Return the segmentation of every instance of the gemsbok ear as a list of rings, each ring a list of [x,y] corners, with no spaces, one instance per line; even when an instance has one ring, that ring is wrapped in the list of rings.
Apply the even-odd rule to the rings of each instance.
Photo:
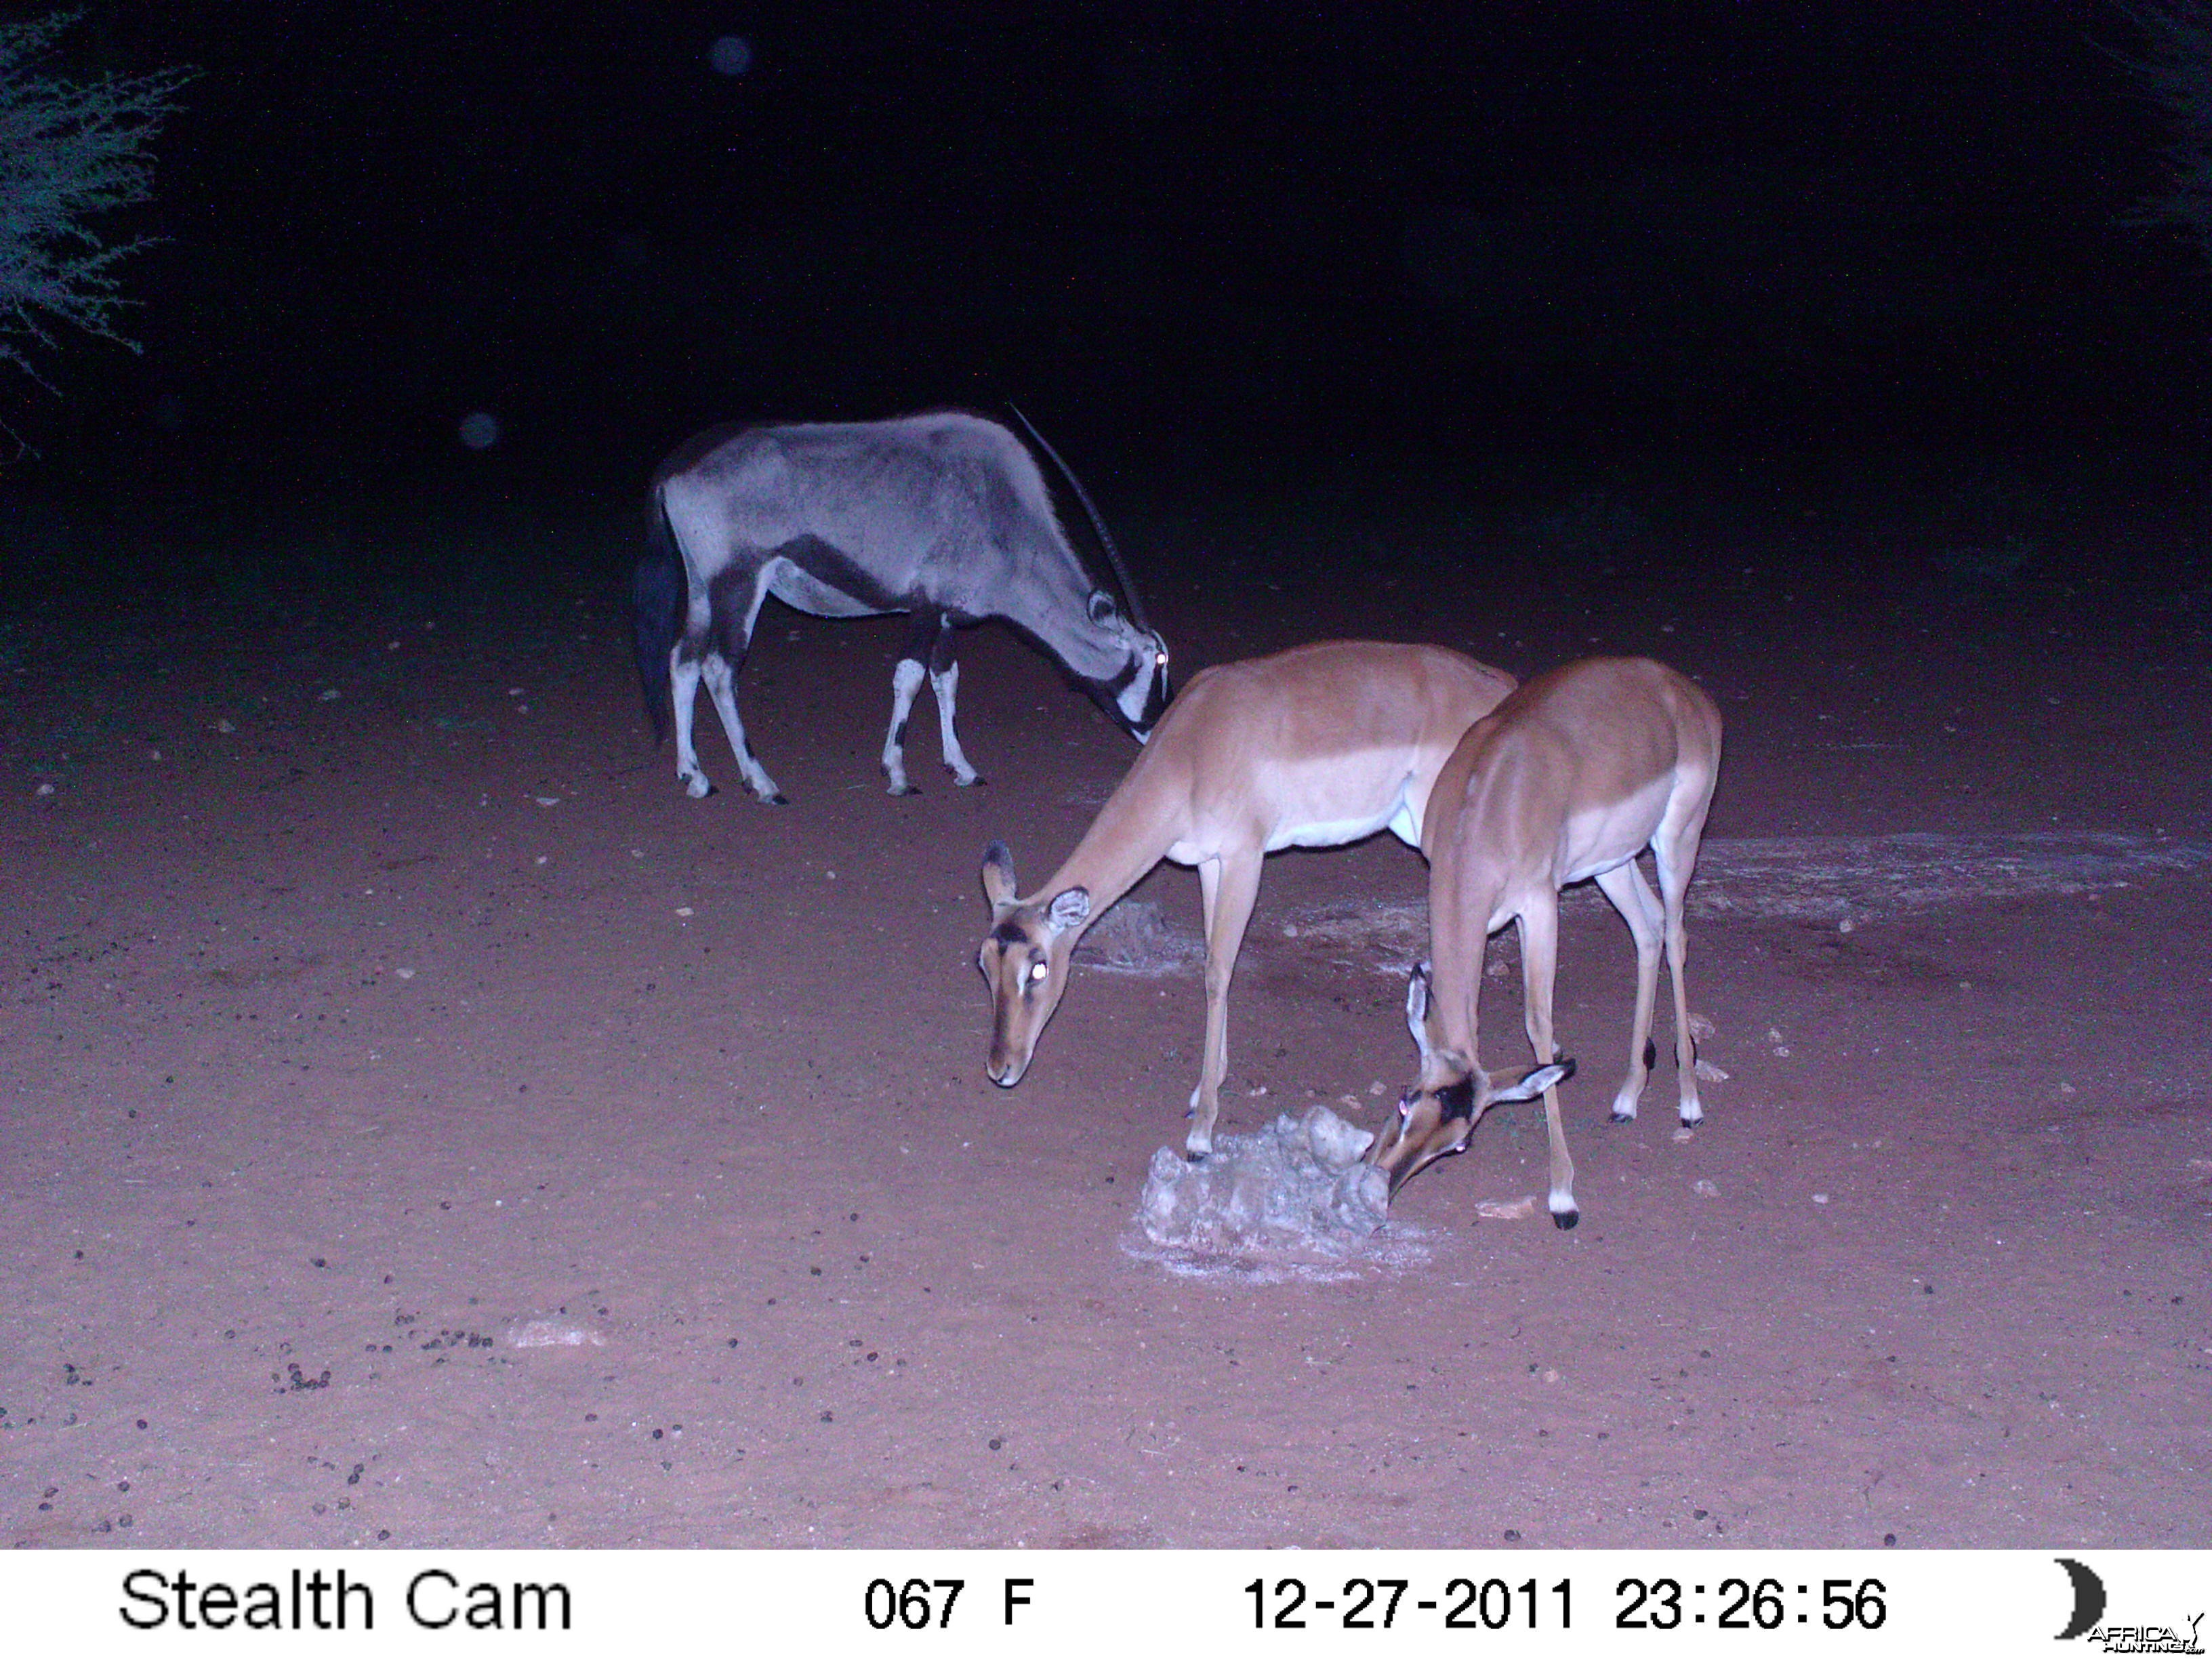
[[[1088,597],[1088,612],[1090,618],[1094,623],[1103,625],[1113,620],[1118,613],[1116,605],[1111,596],[1101,589],[1093,589]]]
[[[1055,932],[1065,932],[1079,926],[1090,916],[1092,899],[1087,888],[1077,886],[1064,890],[1054,897],[1048,908],[1048,918]]]
[[[1425,961],[1415,964],[1409,973],[1406,1012],[1408,1029],[1425,1062],[1432,1052],[1426,1029],[1426,1019],[1430,1003],[1431,963]]]
[[[1016,902],[1017,890],[1010,848],[1002,841],[994,840],[984,853],[981,872],[982,889],[995,914],[1010,907]]]
[[[1569,1058],[1557,1063],[1532,1070],[1516,1081],[1497,1091],[1492,1098],[1499,1102],[1517,1102],[1534,1099],[1573,1077],[1577,1068],[1575,1060]]]

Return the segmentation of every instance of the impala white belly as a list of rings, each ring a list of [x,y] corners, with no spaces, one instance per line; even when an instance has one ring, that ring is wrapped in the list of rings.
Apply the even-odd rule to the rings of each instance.
[[[1401,800],[1381,812],[1352,817],[1279,823],[1266,842],[1263,850],[1272,852],[1288,847],[1322,848],[1340,846],[1359,840],[1388,827],[1418,846],[1418,830],[1410,837],[1400,825],[1409,819],[1409,811]]]
[[[1656,779],[1621,800],[1569,815],[1562,832],[1562,886],[1604,872],[1635,857],[1652,839],[1665,811],[1674,782],[1670,774]]]
[[[1410,793],[1419,757],[1395,746],[1322,761],[1279,763],[1264,780],[1261,798],[1274,805],[1274,819],[1263,846],[1268,853],[1289,847],[1334,847],[1361,840],[1387,828],[1410,845],[1419,845],[1419,811]]]

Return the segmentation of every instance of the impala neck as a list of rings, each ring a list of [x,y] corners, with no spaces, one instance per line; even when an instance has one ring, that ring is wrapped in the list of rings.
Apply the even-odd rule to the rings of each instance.
[[[1499,894],[1496,886],[1461,883],[1449,866],[1440,878],[1432,866],[1431,933],[1432,1006],[1431,1029],[1439,1047],[1458,1051],[1471,1066],[1479,1065],[1479,1000],[1486,967],[1488,925]],[[1449,893],[1455,896],[1440,904],[1439,896]]]
[[[1163,751],[1156,746],[1147,747],[1066,860],[1035,896],[1042,902],[1079,884],[1089,890],[1092,902],[1084,932],[1158,862],[1181,834],[1187,814],[1177,810],[1176,803],[1147,786],[1151,763]]]

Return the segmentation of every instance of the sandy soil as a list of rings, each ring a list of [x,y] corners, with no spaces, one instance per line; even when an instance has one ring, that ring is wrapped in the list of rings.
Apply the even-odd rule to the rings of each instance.
[[[1678,1138],[1664,1065],[1633,1127],[1602,1121],[1625,1046],[1633,968],[1625,931],[1595,897],[1569,908],[1559,1023],[1583,1070],[1566,1093],[1583,1224],[1483,1218],[1542,1188],[1540,1119],[1510,1108],[1401,1196],[1389,1248],[1339,1273],[1175,1271],[1131,1238],[1146,1159],[1180,1135],[1200,1027],[1194,877],[1163,869],[1133,895],[1156,923],[1121,968],[1094,952],[1017,1092],[986,1082],[979,853],[1002,835],[1032,884],[1068,848],[1134,751],[1020,641],[986,629],[963,652],[963,733],[988,787],[952,788],[917,720],[912,799],[886,797],[874,761],[901,624],[767,617],[742,693],[757,745],[794,805],[687,800],[645,735],[616,605],[621,534],[501,520],[234,558],[182,524],[138,549],[158,584],[84,583],[109,527],[13,526],[46,562],[0,611],[0,878],[7,897],[0,1017],[0,1528],[15,1546],[1365,1545],[2137,1546],[2212,1544],[2212,1119],[2204,596],[2186,582],[2114,574],[2187,530],[2154,514],[2088,515],[2024,558],[1973,560],[1931,529],[1634,514],[1472,531],[1417,515],[1304,520],[1227,502],[1124,514],[1184,667],[1328,634],[1437,640],[1521,673],[1596,649],[1652,653],[1699,677],[1731,723],[1692,929],[1692,1004],[1711,1024],[1706,1127]],[[1370,1122],[1411,1070],[1400,975],[1419,937],[1420,861],[1388,840],[1273,860],[1234,995],[1226,1130],[1321,1100]],[[1498,981],[1486,1027],[1517,1053],[1514,981]],[[512,582],[548,546],[555,574]]]

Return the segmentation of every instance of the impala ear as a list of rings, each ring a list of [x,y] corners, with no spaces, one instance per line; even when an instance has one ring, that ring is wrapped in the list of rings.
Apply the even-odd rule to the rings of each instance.
[[[1496,1102],[1517,1102],[1534,1099],[1571,1078],[1577,1068],[1573,1059],[1569,1058],[1557,1063],[1532,1070],[1515,1082],[1497,1090],[1491,1097]]]
[[[1105,625],[1118,615],[1117,608],[1112,597],[1102,589],[1093,589],[1088,596],[1088,614],[1092,623]]]
[[[994,840],[985,850],[981,869],[983,890],[995,914],[1012,907],[1016,901],[1017,890],[1010,848],[1002,841]]]
[[[1055,932],[1065,932],[1080,926],[1089,918],[1091,908],[1091,897],[1086,887],[1076,886],[1064,890],[1054,897],[1048,908],[1048,917]]]
[[[1424,1062],[1432,1051],[1426,1028],[1431,976],[1431,963],[1425,961],[1416,963],[1409,973],[1406,1012],[1408,1028]]]

